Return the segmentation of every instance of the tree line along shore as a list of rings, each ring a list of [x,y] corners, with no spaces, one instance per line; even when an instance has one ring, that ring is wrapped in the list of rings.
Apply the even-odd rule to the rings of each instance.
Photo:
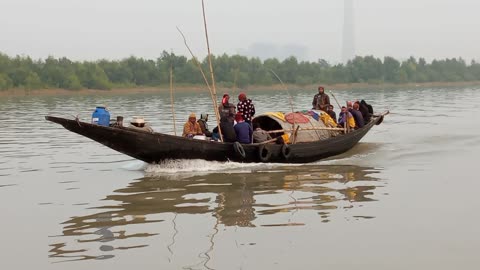
[[[220,88],[230,88],[234,87],[245,88],[253,86],[266,89],[277,86],[279,82],[273,75],[272,70],[287,84],[298,86],[309,86],[319,84],[334,85],[340,88],[344,85],[403,85],[407,84],[440,85],[471,83],[480,81],[480,64],[473,61],[468,64],[461,58],[435,60],[428,62],[423,58],[417,59],[413,57],[402,61],[390,57],[378,58],[371,56],[357,56],[346,64],[331,64],[321,59],[315,62],[299,61],[293,56],[282,61],[272,58],[264,60],[237,55],[224,55],[212,57],[216,83]],[[157,59],[151,60],[132,56],[121,60],[72,61],[65,57],[33,60],[27,56],[19,56],[11,57],[0,52],[0,92],[23,90],[27,92],[52,91],[63,90],[70,91],[91,89],[128,91],[128,89],[138,90],[168,86],[170,78],[170,67],[173,71],[175,84],[185,89],[205,88],[204,80],[194,60],[164,51]],[[205,72],[209,71],[206,57],[200,63]]]

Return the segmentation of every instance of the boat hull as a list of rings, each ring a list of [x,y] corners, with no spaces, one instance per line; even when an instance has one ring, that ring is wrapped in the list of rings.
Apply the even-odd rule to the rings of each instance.
[[[344,153],[356,145],[368,132],[373,126],[383,121],[383,115],[373,116],[371,121],[362,128],[351,132],[324,140],[314,142],[291,144],[287,146],[279,144],[242,144],[238,152],[238,144],[192,139],[160,133],[153,133],[125,127],[107,127],[74,120],[51,116],[45,116],[46,120],[62,125],[65,129],[91,139],[112,149],[148,163],[158,163],[165,160],[178,159],[198,159],[214,161],[260,162],[277,163],[308,163]]]

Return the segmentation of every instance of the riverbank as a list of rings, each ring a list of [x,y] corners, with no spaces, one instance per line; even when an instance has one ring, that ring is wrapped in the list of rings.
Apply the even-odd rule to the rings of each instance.
[[[156,87],[115,88],[108,90],[83,89],[79,90],[53,89],[47,89],[27,90],[18,88],[0,91],[0,97],[42,96],[91,95],[117,95],[140,94],[165,93],[169,91],[168,86],[160,86]],[[468,82],[439,82],[417,83],[395,84],[377,84],[361,83],[324,85],[326,89],[339,90],[362,89],[385,89],[414,88],[440,88],[457,87],[480,86],[480,81],[472,81]],[[256,90],[269,91],[282,90],[285,86],[278,84],[268,86],[250,86],[240,90],[247,92]],[[186,85],[188,86],[175,86],[174,92],[191,92],[208,91],[205,86]],[[315,90],[319,85],[297,86],[299,85],[287,85],[287,88],[292,91],[299,89],[310,89]],[[217,93],[220,94],[234,90],[232,88],[222,87],[217,87]],[[239,91],[237,88],[235,92]]]

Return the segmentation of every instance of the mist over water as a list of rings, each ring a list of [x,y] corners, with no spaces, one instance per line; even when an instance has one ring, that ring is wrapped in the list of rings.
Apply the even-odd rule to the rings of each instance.
[[[144,116],[156,131],[174,134],[169,95],[164,93],[115,96],[27,97],[0,98],[0,197],[2,220],[0,252],[2,269],[80,269],[105,267],[106,262],[118,269],[130,269],[132,265],[147,269],[342,269],[354,267],[361,269],[403,269],[407,268],[472,269],[478,264],[477,256],[479,219],[476,213],[480,204],[475,198],[480,187],[476,174],[477,153],[480,149],[480,132],[475,116],[479,114],[480,87],[442,89],[399,89],[334,91],[342,105],[346,100],[365,99],[378,111],[391,110],[383,124],[374,127],[360,143],[347,153],[310,164],[243,164],[239,163],[174,160],[160,164],[147,164],[116,152],[44,120],[46,114],[74,116],[88,122],[96,105],[105,104],[113,117],[123,115],[126,124],[134,114]],[[176,94],[175,100],[177,135],[190,112],[213,114],[210,97],[206,92]],[[255,103],[258,112],[291,110],[286,91],[247,91]],[[309,109],[315,90],[291,90],[295,110]],[[212,116],[209,121],[211,130],[215,125]],[[231,93],[233,100],[239,93]]]

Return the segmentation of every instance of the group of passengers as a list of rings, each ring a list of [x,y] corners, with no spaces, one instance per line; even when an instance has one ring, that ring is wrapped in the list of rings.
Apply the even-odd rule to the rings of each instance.
[[[352,102],[351,101],[347,102],[347,106],[342,106],[341,111],[337,120],[335,111],[334,110],[334,106],[330,104],[330,100],[329,96],[325,92],[324,86],[318,86],[318,94],[315,95],[313,99],[312,104],[313,109],[325,111],[333,120],[337,123],[338,127],[343,127],[347,126],[348,128],[355,129],[361,128],[370,121],[370,117],[373,112],[369,107],[369,106],[364,100]]]
[[[208,114],[201,114],[201,118],[197,121],[195,113],[191,113],[188,120],[184,125],[183,134],[184,137],[192,138],[197,135],[203,135],[218,141],[220,138],[220,131],[223,138],[223,142],[239,142],[243,144],[255,143],[268,141],[272,139],[269,133],[261,128],[257,123],[252,124],[252,119],[255,114],[255,107],[251,99],[247,98],[245,93],[240,93],[238,97],[239,102],[236,106],[230,102],[230,97],[227,93],[222,96],[222,101],[218,108],[220,119],[220,129],[216,126],[211,132],[208,128]],[[342,106],[339,115],[338,120],[333,106],[330,102],[330,97],[326,94],[324,86],[318,86],[318,93],[314,97],[312,103],[312,109],[325,111],[340,128],[347,127],[353,129],[361,128],[368,123],[373,112],[368,104],[364,100],[352,102],[347,102],[347,106]]]
[[[214,140],[220,140],[220,131],[224,142],[238,142],[244,144],[263,142],[271,139],[271,136],[257,125],[252,126],[252,119],[255,114],[255,107],[251,99],[248,99],[245,93],[240,93],[238,97],[239,102],[236,106],[230,102],[230,97],[227,93],[223,95],[221,104],[219,105],[218,110],[220,118],[220,130],[216,126],[211,132],[208,128],[208,114],[201,114],[201,117],[197,122],[195,113],[190,114],[188,121],[184,124],[183,135],[185,137],[192,138],[197,135],[205,135],[206,137],[210,137]]]

